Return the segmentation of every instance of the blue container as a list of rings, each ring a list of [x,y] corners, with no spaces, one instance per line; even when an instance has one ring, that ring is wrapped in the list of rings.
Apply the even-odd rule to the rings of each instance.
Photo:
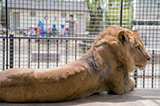
[[[43,22],[41,22],[40,25],[43,26]]]
[[[43,30],[44,26],[42,25],[40,25],[41,30]]]
[[[43,22],[39,21],[39,25],[40,24]]]
[[[64,26],[62,23],[61,28],[64,28],[65,25]]]
[[[42,23],[40,26],[43,27],[44,27]]]
[[[56,29],[56,25],[54,23],[52,27]]]
[[[46,36],[46,30],[47,32],[46,28],[43,32],[43,35]]]
[[[38,25],[41,25],[42,22],[40,21],[39,20]]]

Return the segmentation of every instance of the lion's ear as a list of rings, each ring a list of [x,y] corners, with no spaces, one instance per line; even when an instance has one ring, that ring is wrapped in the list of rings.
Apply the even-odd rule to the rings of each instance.
[[[133,30],[135,31],[131,31],[138,36],[140,35],[140,34],[139,30]]]
[[[124,41],[128,41],[128,34],[124,31],[120,31],[118,35],[118,39],[121,40],[119,41],[123,43]]]

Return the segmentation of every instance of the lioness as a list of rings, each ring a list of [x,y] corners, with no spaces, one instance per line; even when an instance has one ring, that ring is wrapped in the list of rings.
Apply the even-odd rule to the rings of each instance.
[[[52,102],[69,100],[73,99],[86,97],[92,94],[97,92],[106,91],[111,92],[117,94],[121,94],[125,93],[134,89],[135,83],[132,79],[129,78],[129,73],[133,71],[135,67],[140,69],[144,69],[147,63],[151,57],[149,53],[145,50],[144,45],[139,36],[139,31],[131,31],[127,29],[118,26],[110,27],[98,35],[95,40],[92,47],[78,60],[60,67],[52,69],[34,69],[16,68],[10,69],[0,72],[0,101],[13,102]]]

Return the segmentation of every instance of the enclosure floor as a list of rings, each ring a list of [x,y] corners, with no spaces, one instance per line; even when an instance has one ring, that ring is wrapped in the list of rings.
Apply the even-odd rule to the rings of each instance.
[[[64,102],[52,103],[0,103],[0,106],[160,106],[160,90],[144,89],[135,89],[135,90],[125,94],[121,95],[109,95],[105,92],[99,94],[95,94],[86,98],[73,100],[71,101]]]

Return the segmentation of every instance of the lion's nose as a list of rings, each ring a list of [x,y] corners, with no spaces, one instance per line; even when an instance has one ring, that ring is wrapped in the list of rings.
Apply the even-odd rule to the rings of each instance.
[[[146,53],[146,59],[149,61],[151,59],[151,55],[147,52]]]
[[[151,58],[152,57],[149,57],[145,58],[149,61]]]

